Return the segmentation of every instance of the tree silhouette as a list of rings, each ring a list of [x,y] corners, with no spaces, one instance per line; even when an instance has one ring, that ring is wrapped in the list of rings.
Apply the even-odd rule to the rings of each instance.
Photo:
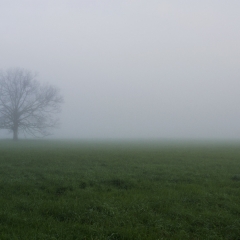
[[[57,127],[59,123],[59,119],[55,115],[60,112],[63,101],[63,98],[57,88],[49,85],[41,85],[39,81],[35,80],[36,76],[29,71],[22,69],[16,69],[18,68],[0,72],[0,128],[8,130],[13,133],[13,139],[18,141],[18,135],[21,130],[25,134],[29,134],[36,137],[49,135],[51,129]]]

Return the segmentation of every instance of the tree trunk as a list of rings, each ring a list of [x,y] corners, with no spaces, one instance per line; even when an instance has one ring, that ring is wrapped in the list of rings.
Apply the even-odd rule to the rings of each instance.
[[[18,140],[18,129],[14,129],[13,132],[13,140],[16,141]]]

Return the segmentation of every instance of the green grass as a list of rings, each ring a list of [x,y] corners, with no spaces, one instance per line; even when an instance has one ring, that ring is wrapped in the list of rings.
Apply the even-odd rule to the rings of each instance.
[[[135,240],[140,239],[240,239],[240,145],[226,144],[165,145],[155,143],[154,145],[140,144],[131,145],[122,143],[109,144],[55,141],[26,141],[14,142],[2,140],[0,146],[0,239],[40,239],[62,239],[66,240],[71,239],[131,239]]]

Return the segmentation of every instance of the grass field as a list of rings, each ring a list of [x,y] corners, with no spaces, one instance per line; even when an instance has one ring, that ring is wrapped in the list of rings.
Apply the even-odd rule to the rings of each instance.
[[[120,143],[110,144],[85,142],[43,141],[24,141],[14,142],[2,140],[0,146],[0,239],[20,239],[24,240],[29,239],[49,240],[58,239],[103,239],[108,240],[133,239],[155,239],[240,239],[240,144],[229,144],[225,143],[213,144],[164,144],[160,143],[150,144],[140,144]]]

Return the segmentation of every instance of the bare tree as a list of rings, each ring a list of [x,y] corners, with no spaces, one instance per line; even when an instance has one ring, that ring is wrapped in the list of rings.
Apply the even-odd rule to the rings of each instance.
[[[21,131],[25,134],[29,134],[36,137],[49,135],[52,128],[57,127],[59,122],[56,114],[60,112],[63,101],[63,98],[57,88],[49,85],[42,85],[36,80],[36,76],[29,71],[22,69],[12,69],[10,70],[0,72],[0,129],[7,129],[13,133],[13,139],[17,141],[19,132]]]

